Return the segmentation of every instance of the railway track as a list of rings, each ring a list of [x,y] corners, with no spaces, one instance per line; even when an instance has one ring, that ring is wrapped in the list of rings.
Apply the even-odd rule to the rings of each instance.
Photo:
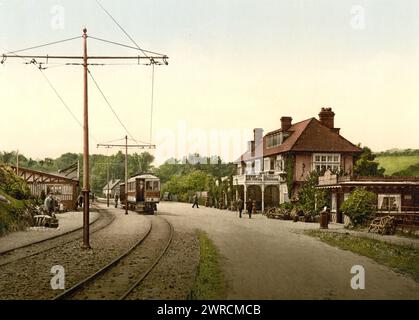
[[[8,250],[0,253],[0,267],[24,259],[46,252],[71,242],[82,238],[82,232],[83,226],[74,230],[32,243]],[[114,221],[115,217],[110,213],[97,207],[100,213],[100,217],[90,225],[91,233],[92,234],[105,228]]]
[[[125,252],[104,267],[54,298],[54,300],[77,299],[117,299],[122,300],[128,298],[131,294],[147,277],[156,266],[164,255],[169,247],[173,238],[174,229],[171,223],[162,217],[152,216],[150,219],[151,223],[149,228],[141,239],[140,239],[131,247]]]

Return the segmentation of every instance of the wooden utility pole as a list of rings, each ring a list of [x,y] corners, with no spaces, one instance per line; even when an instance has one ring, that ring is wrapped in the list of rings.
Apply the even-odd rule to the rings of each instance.
[[[128,212],[128,138],[126,134],[125,139],[125,213],[127,216]]]
[[[110,191],[109,180],[109,156],[108,152],[109,150],[109,146],[107,149],[107,207],[109,207],[109,195]]]
[[[83,109],[83,186],[82,190],[83,196],[83,241],[82,248],[88,249],[90,248],[89,237],[89,205],[90,187],[89,164],[89,129],[88,106],[88,68],[90,60],[124,60],[126,59],[136,61],[140,64],[140,60],[146,59],[153,65],[160,61],[167,66],[167,63],[168,56],[156,54],[152,56],[148,55],[144,56],[88,56],[87,47],[87,41],[88,37],[86,28],[83,28],[83,32],[82,36],[83,42],[83,56],[65,55],[23,55],[12,52],[1,55],[2,59],[1,63],[5,62],[7,58],[31,59],[25,64],[36,64],[41,71],[45,69],[44,65],[47,65],[50,60],[60,59],[73,60],[82,60],[82,63],[67,63],[67,65],[83,65],[83,71],[84,102]],[[35,59],[45,59],[45,62],[39,62]]]
[[[98,144],[97,147],[108,147],[106,148],[115,147],[121,147],[125,148],[125,201],[125,214],[128,214],[128,198],[127,194],[128,188],[128,148],[153,149],[155,149],[156,145],[146,144],[128,144],[128,136],[125,136],[125,144]]]
[[[89,200],[90,195],[89,154],[89,142],[88,109],[88,68],[87,45],[87,30],[85,27],[83,30],[83,71],[84,93],[83,123],[83,191],[82,189],[84,205],[83,210],[83,249],[90,249],[89,234]]]

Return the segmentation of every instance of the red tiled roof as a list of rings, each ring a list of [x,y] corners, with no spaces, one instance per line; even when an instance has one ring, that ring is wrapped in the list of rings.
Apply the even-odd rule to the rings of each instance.
[[[314,118],[311,118],[295,124],[291,126],[289,130],[291,134],[282,144],[277,147],[266,149],[264,147],[264,156],[271,155],[279,153],[296,151],[299,152],[339,152],[358,153],[362,150],[350,142],[337,133],[325,126],[318,120]]]
[[[311,118],[294,124],[287,130],[290,134],[280,146],[267,149],[266,146],[266,137],[275,133],[281,132],[281,129],[274,130],[266,134],[263,139],[263,156],[267,156],[287,152],[334,152],[359,153],[363,151],[358,147],[343,137],[338,133],[323,125],[320,121],[315,118]],[[242,161],[250,160],[256,158],[247,150],[240,158],[235,161],[236,163]]]

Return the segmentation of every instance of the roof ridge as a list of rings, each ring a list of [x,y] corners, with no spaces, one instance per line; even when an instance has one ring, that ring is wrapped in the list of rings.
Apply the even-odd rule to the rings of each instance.
[[[310,118],[303,121],[307,121],[307,123],[294,142],[290,147],[289,149],[290,149],[291,151],[294,146],[299,140],[303,134],[306,129],[313,120],[317,120],[313,117]],[[304,122],[302,121],[298,123]]]
[[[315,117],[313,117],[303,120],[297,122],[292,124],[290,128],[294,126],[295,125],[301,124],[303,122],[308,121],[314,118]],[[266,133],[264,136],[266,136],[273,133],[280,131],[281,131],[281,128],[279,128],[274,130],[273,130]],[[289,131],[288,129],[287,131]]]
[[[328,127],[322,123],[322,122],[315,118],[312,119],[314,119],[321,125],[326,128],[328,128],[331,132],[335,134],[339,137],[347,142],[353,146],[359,149],[361,149],[361,148],[354,144],[350,141],[344,137],[339,133],[332,130]]]

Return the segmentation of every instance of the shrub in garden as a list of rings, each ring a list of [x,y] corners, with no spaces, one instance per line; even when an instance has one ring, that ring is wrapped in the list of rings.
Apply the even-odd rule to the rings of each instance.
[[[375,194],[366,190],[363,188],[356,188],[344,202],[341,207],[341,210],[348,216],[349,216],[353,225],[356,226],[362,225],[365,221],[374,215],[376,211],[376,203],[377,199]]]
[[[312,171],[308,176],[298,194],[299,201],[298,202],[298,207],[303,210],[306,215],[314,217],[319,214],[320,210],[329,203],[329,195],[328,191],[324,189],[320,189],[316,188],[318,183],[318,179],[319,175],[316,171]]]

